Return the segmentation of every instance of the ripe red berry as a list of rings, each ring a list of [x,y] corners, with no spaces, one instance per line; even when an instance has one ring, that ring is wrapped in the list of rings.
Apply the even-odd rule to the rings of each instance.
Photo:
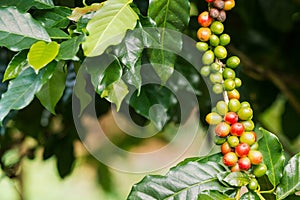
[[[249,160],[250,158],[251,163],[256,165],[261,163],[263,158],[262,153],[260,151],[256,150],[250,150],[249,155],[248,153]]]
[[[241,136],[244,131],[244,125],[241,123],[238,122],[231,125],[230,133],[233,135],[237,136]]]
[[[224,121],[230,124],[233,124],[237,122],[238,120],[238,115],[234,112],[230,112],[226,113],[226,114],[224,118]]]
[[[206,0],[206,2],[210,3],[214,1],[215,0]]]
[[[230,152],[233,152],[233,150],[230,146],[228,142],[224,142],[221,146],[221,151],[223,155],[224,155]]]
[[[223,156],[223,163],[227,166],[231,166],[229,167],[234,166],[235,166],[236,162],[237,164],[238,159],[237,155],[233,152],[230,152],[226,154]]]
[[[215,133],[220,137],[225,137],[229,135],[231,127],[230,126],[230,125],[225,122],[222,122],[218,124],[215,128]]]
[[[238,163],[240,170],[246,170],[250,169],[251,165],[251,162],[249,158],[247,157],[242,157],[244,158],[240,158],[238,161]]]
[[[250,146],[248,144],[244,143],[240,143],[237,147],[236,145],[235,152],[236,153],[238,157],[245,157],[249,154],[250,148]]]
[[[210,23],[211,25],[213,19],[210,15],[209,12],[205,11],[201,13],[198,17],[198,22],[202,27],[206,27],[210,26]]]

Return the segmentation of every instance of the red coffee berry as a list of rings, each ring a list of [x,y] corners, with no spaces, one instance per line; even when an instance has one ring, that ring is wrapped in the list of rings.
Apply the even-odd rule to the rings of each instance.
[[[230,124],[233,124],[237,122],[238,121],[238,117],[237,113],[233,112],[230,112],[226,113],[226,114],[224,118],[224,121]]]
[[[245,170],[245,171],[249,169],[250,169],[251,165],[251,162],[249,158],[247,157],[242,157],[244,158],[240,158],[238,161],[238,163],[240,170]]]
[[[201,26],[206,27],[210,26],[210,23],[211,25],[213,19],[207,11],[205,11],[201,13],[198,17],[198,22]]]
[[[248,144],[244,143],[240,143],[237,147],[236,145],[235,152],[236,153],[238,157],[245,157],[249,154],[250,148],[250,146]]]
[[[230,152],[233,152],[233,150],[230,146],[228,142],[224,142],[221,146],[221,151],[223,155],[224,155]]]
[[[231,127],[230,126],[230,125],[225,122],[222,122],[218,124],[215,128],[215,133],[220,137],[225,137],[229,135]]]
[[[235,165],[237,163],[238,159],[237,155],[233,152],[230,152],[226,154],[223,156],[223,163],[227,166],[231,167]]]
[[[244,125],[241,123],[238,122],[231,125],[230,133],[233,135],[237,136],[241,136],[244,131]]]

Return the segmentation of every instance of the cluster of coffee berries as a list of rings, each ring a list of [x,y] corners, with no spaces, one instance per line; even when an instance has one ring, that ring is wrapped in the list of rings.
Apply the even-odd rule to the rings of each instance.
[[[245,101],[241,103],[238,98],[233,97],[229,97],[228,103],[222,100],[218,101],[213,111],[206,116],[206,120],[210,125],[214,126],[215,135],[215,143],[221,146],[221,151],[223,155],[223,163],[227,166],[231,168],[231,171],[247,171],[253,166],[252,168],[254,175],[258,177],[264,174],[266,172],[266,168],[262,161],[263,157],[261,152],[258,149],[257,137],[254,131],[255,126],[253,120],[252,122],[253,113],[252,109],[249,103]],[[264,173],[260,169],[258,174],[256,168],[265,169]]]
[[[240,59],[236,56],[228,56],[226,47],[230,42],[230,36],[224,32],[224,26],[222,22],[226,19],[226,15],[225,11],[232,9],[235,4],[234,0],[206,0],[209,4],[209,11],[202,12],[198,17],[198,21],[201,26],[197,32],[197,36],[200,41],[196,44],[197,49],[203,53],[202,58],[203,65],[200,70],[201,75],[207,78],[212,84],[213,91],[217,94],[223,94],[224,99],[217,102],[212,112],[206,116],[206,122],[214,128],[216,144],[221,145],[221,151],[223,155],[223,163],[230,168],[232,172],[243,171],[251,171],[255,177],[261,177],[266,173],[267,169],[266,165],[262,163],[263,157],[262,153],[258,149],[257,137],[254,131],[255,126],[252,120],[253,116],[253,111],[250,104],[245,101],[240,103],[240,92],[236,89],[241,86],[242,82],[236,75],[235,69],[240,65]],[[257,179],[253,179],[249,185],[252,189],[256,189],[255,184]]]
[[[213,85],[213,90],[216,94],[220,94],[224,91],[233,91],[233,93],[237,93],[234,90],[239,87],[240,87],[242,83],[240,79],[236,77],[234,69],[239,65],[240,59],[236,56],[232,56],[228,58],[225,64],[223,64],[222,60],[226,59],[228,55],[226,47],[230,42],[230,36],[224,32],[224,25],[219,21],[215,20],[211,17],[207,11],[203,11],[198,17],[198,21],[201,26],[197,32],[197,36],[200,41],[195,44],[199,51],[204,52],[202,58],[202,62],[204,66],[201,69],[200,73],[205,77],[209,77],[209,79]]]
[[[210,5],[209,14],[211,17],[217,20],[222,22],[226,20],[226,11],[228,11],[232,9],[235,5],[235,0],[206,0]]]

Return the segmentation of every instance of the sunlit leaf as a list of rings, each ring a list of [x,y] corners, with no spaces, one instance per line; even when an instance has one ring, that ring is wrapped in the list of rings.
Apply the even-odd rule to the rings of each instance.
[[[234,189],[230,187],[224,187],[218,180],[217,175],[218,173],[226,171],[220,164],[211,161],[203,162],[196,160],[193,161],[189,161],[182,164],[171,169],[165,176],[155,175],[147,176],[140,182],[134,185],[128,197],[128,200],[161,199],[198,199],[198,195],[203,193],[207,193],[208,190],[212,191],[212,190],[221,192],[222,193]]]
[[[201,194],[198,196],[198,200],[234,200],[234,198],[230,198],[228,195],[215,191],[208,191],[207,193]]]
[[[4,46],[14,51],[18,51],[24,49],[28,49],[34,43],[40,40],[50,42],[50,38],[48,34],[42,25],[38,23],[35,19],[33,19],[29,13],[24,14],[19,11],[15,8],[11,7],[5,8],[0,8],[0,46]]]
[[[122,102],[129,91],[127,86],[122,79],[120,79],[116,81],[109,85],[105,89],[101,95],[101,97],[105,97],[108,101],[115,104],[116,106],[117,111],[118,111],[120,107]]]
[[[33,44],[29,51],[28,56],[28,62],[33,69],[37,72],[42,68],[46,66],[49,63],[54,60],[57,55],[59,51],[59,44],[58,44],[55,42],[46,43],[42,41],[36,42],[38,43]]]
[[[86,56],[90,57],[100,55],[105,51],[107,47],[111,45],[115,45],[120,43],[124,37],[127,30],[135,28],[138,17],[136,13],[132,9],[130,6],[131,1],[125,0],[110,0],[105,2],[102,8],[98,10],[92,18],[88,23],[86,28],[89,34],[86,38],[85,42],[83,42],[83,49]]]
[[[240,200],[261,200],[257,194],[253,191],[249,191],[245,193],[241,196]]]
[[[231,172],[233,173],[229,173],[223,180],[224,181],[230,185],[233,186],[237,187],[241,187],[247,185],[249,183],[250,179],[249,175],[245,173],[241,172]]]

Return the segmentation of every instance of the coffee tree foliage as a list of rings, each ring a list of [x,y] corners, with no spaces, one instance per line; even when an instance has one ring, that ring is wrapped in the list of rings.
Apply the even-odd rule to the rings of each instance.
[[[175,41],[177,50],[181,51],[184,46],[176,36],[163,31],[169,29],[183,33],[196,40],[196,33],[199,27],[196,16],[207,7],[207,1],[185,0],[138,0],[134,1],[120,0],[97,1],[57,0],[1,0],[0,5],[0,70],[1,74],[0,95],[0,119],[1,125],[0,148],[0,157],[4,158],[6,153],[20,147],[27,138],[34,138],[37,143],[21,153],[15,162],[9,164],[2,158],[0,164],[6,175],[12,178],[18,177],[18,170],[24,157],[34,158],[36,149],[43,147],[43,160],[56,157],[59,176],[64,177],[71,173],[75,159],[73,142],[79,139],[74,124],[72,114],[72,93],[76,93],[75,80],[81,65],[87,57],[106,55],[113,61],[106,70],[102,69],[95,70],[90,74],[96,95],[95,105],[98,116],[106,114],[113,103],[118,110],[122,104],[129,104],[132,117],[136,123],[143,125],[151,120],[160,131],[168,123],[179,123],[181,118],[179,104],[172,93],[163,86],[172,76],[174,70],[180,72],[189,82],[196,92],[200,110],[199,123],[206,127],[204,117],[211,109],[211,101],[208,95],[207,87],[198,71],[189,62],[174,54],[160,50],[142,49],[157,44],[166,49],[166,43],[157,42],[162,34],[166,41]],[[242,61],[238,73],[243,82],[240,92],[243,99],[252,103],[255,115],[253,120],[264,126],[265,121],[260,121],[259,115],[271,107],[278,97],[285,100],[280,117],[282,132],[278,133],[286,153],[285,167],[276,165],[276,156],[283,157],[282,147],[276,136],[262,129],[265,138],[260,141],[264,150],[271,150],[272,145],[279,149],[278,154],[263,153],[265,157],[270,159],[268,166],[269,173],[261,181],[263,189],[272,191],[265,198],[273,198],[275,193],[278,199],[290,198],[297,199],[294,193],[299,190],[299,145],[294,141],[299,141],[300,97],[300,82],[298,76],[300,69],[298,59],[300,40],[300,2],[296,0],[291,1],[271,0],[254,0],[250,1],[237,1],[236,6],[228,15],[224,24],[226,31],[232,38],[228,49],[229,53],[239,56]],[[171,170],[172,173],[159,177],[147,177],[133,188],[128,199],[142,199],[147,192],[154,198],[193,199],[197,198],[224,199],[236,195],[237,187],[248,185],[248,178],[241,174],[232,175],[219,163],[221,155],[217,154],[212,156],[187,159]],[[151,63],[150,69],[162,85],[147,86],[142,83],[148,77],[139,67],[146,63]],[[96,164],[101,178],[105,173],[105,180],[99,179],[104,189],[110,190],[112,185],[107,167],[101,164]],[[186,175],[189,183],[182,188],[172,185],[173,174]],[[160,112],[149,114],[149,108],[155,104],[160,104],[166,112],[166,118],[161,118]],[[142,141],[128,136],[121,143],[125,149],[138,144]],[[188,95],[187,85],[180,85],[182,79],[172,79],[171,87],[179,87],[183,94]],[[252,191],[243,195],[240,199],[257,199],[262,198]],[[165,184],[165,190],[146,190],[152,184]],[[146,28],[161,28],[157,35],[148,33]],[[130,52],[124,41],[136,45],[136,51]],[[83,97],[78,95],[74,100],[82,103],[80,109],[85,110]],[[138,27],[144,35],[135,35],[130,31]],[[53,128],[55,123],[61,123],[61,128],[57,129]],[[173,193],[166,189],[177,187]],[[133,95],[128,99],[127,94],[133,91]],[[209,174],[204,169],[213,169]],[[187,176],[190,172],[196,176]]]

